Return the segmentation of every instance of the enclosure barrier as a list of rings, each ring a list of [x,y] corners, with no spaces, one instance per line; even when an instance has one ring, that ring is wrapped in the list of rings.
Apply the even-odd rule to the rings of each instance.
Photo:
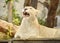
[[[16,39],[4,40],[0,40],[0,43],[60,43],[60,39],[52,39],[44,38],[46,39],[42,38],[40,39],[28,39],[28,40]]]

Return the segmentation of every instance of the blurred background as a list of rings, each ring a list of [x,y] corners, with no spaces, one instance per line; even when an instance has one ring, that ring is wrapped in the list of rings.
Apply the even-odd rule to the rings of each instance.
[[[22,9],[26,6],[32,6],[37,9],[38,9],[40,13],[37,15],[37,16],[39,23],[48,27],[52,27],[51,28],[55,27],[59,28],[60,26],[60,21],[59,23],[60,19],[60,0],[21,0],[23,1],[19,0],[0,0],[0,19],[2,19],[17,25],[20,25],[21,24],[22,16]]]

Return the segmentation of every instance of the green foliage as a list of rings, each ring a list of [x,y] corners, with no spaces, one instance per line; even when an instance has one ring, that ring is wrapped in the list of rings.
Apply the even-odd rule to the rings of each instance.
[[[38,21],[40,25],[44,25],[44,27],[46,22],[39,18],[38,17]]]
[[[13,13],[12,12],[13,16],[13,24],[18,25],[22,24],[21,23],[21,19],[22,20],[17,12],[17,11],[14,7],[13,5],[12,11]]]
[[[14,4],[13,3],[12,11],[13,23],[13,24],[18,25],[22,24],[21,23],[21,19],[22,20],[17,12],[18,11],[14,8]],[[14,1],[18,2],[18,0],[5,0],[6,5],[7,5],[9,1],[15,2]],[[8,19],[7,15],[5,20],[7,21]]]
[[[6,34],[1,32],[0,33],[0,40],[6,39]]]
[[[8,28],[6,29],[8,29],[6,33],[0,32],[0,40],[5,40],[3,39],[7,40],[12,38],[12,34],[11,33],[12,31],[10,26],[8,26]]]
[[[20,2],[17,0],[5,0],[5,3],[3,7],[7,7],[5,6],[7,5],[9,1],[14,2],[15,1],[16,2]]]
[[[22,24],[21,23],[22,18],[20,18],[19,14],[18,14],[16,9],[15,9],[13,4],[12,10],[13,22],[13,24],[18,25]],[[8,25],[8,29],[6,34],[1,32],[0,33],[0,39],[11,39],[12,38],[11,35],[12,37],[11,31],[12,31],[10,27]],[[3,20],[8,21],[8,17],[6,16],[4,16]],[[5,2],[7,5],[9,1],[15,1],[13,0],[5,0]],[[17,2],[18,2],[18,0],[14,0]],[[1,20],[3,18],[1,17],[0,17]]]
[[[14,1],[18,2],[20,1],[16,0]]]
[[[10,39],[11,37],[9,36],[12,36],[11,31],[12,31],[10,26],[8,26],[8,29],[6,35],[6,39]]]
[[[5,0],[6,5],[10,0]]]
[[[9,1],[13,1],[11,2],[15,1],[18,2],[18,0],[5,0],[5,2],[7,5]]]

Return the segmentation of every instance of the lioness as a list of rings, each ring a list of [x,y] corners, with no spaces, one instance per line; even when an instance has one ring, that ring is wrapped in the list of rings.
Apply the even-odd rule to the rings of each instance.
[[[15,37],[20,37],[22,39],[35,38],[55,38],[59,37],[60,39],[60,29],[54,29],[43,26],[39,24],[37,19],[36,16],[38,14],[38,10],[33,8],[34,7],[28,6],[26,6],[23,11],[23,19],[21,24],[14,37],[17,38]]]

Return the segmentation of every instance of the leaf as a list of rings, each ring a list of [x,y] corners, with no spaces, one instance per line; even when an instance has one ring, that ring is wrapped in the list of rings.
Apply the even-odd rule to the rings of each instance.
[[[14,1],[18,2],[20,1],[16,0]]]

